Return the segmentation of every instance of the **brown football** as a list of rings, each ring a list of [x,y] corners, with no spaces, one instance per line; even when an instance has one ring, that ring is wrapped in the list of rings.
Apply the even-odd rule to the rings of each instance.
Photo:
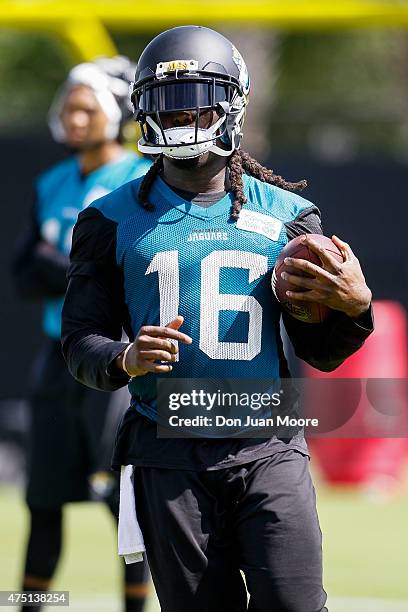
[[[314,252],[301,242],[302,236],[298,236],[289,242],[282,250],[276,262],[272,276],[272,288],[275,296],[285,310],[295,318],[301,321],[311,323],[322,323],[328,316],[331,310],[327,306],[312,302],[302,301],[291,302],[286,293],[287,290],[301,290],[282,279],[281,274],[284,271],[293,274],[301,274],[299,270],[286,265],[284,262],[285,257],[289,257],[303,259],[307,260],[319,266],[323,266],[321,260]],[[319,234],[308,234],[340,262],[343,262],[343,257],[340,251],[330,238]]]

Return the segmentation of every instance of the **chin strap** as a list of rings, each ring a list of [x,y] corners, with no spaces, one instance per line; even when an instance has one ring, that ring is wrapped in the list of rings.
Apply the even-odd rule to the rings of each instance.
[[[227,149],[223,149],[216,144],[217,137],[216,133],[221,126],[227,119],[227,114],[223,114],[216,123],[207,129],[201,128],[196,129],[191,127],[167,128],[164,132],[166,140],[169,144],[165,145],[162,131],[153,119],[149,116],[146,117],[146,123],[150,126],[157,136],[159,146],[154,146],[150,144],[142,137],[138,143],[138,148],[141,153],[154,154],[163,153],[165,156],[177,159],[185,159],[198,157],[208,151],[224,157],[230,156],[239,145],[240,135],[240,129],[239,122],[244,112],[244,108],[237,117],[231,136],[231,148]],[[197,142],[195,142],[196,134],[197,132]]]
[[[225,149],[221,148],[217,145],[215,139],[213,146],[209,150],[214,153],[221,156],[226,157],[231,155],[235,150],[239,149],[241,140],[242,134],[239,122],[243,114],[245,109],[243,109],[237,117],[235,126],[232,130],[230,139],[231,141],[231,146],[229,149]]]

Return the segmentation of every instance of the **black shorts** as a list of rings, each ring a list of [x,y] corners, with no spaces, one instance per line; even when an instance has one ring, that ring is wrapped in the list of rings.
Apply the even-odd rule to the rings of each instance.
[[[109,422],[114,394],[105,393],[90,389],[75,381],[68,371],[58,341],[49,341],[39,355],[35,363],[30,401],[31,423],[28,442],[28,462],[27,504],[36,507],[55,507],[68,502],[89,500],[90,496],[89,478],[92,473],[102,470],[110,471],[110,463],[117,422]]]
[[[162,612],[326,612],[326,595],[322,585],[322,558],[321,535],[316,508],[315,491],[309,474],[308,457],[292,449],[242,465],[216,471],[194,471],[159,468],[135,467],[134,479],[137,513],[144,537],[148,559]],[[241,572],[243,571],[250,599],[247,605],[247,594]]]

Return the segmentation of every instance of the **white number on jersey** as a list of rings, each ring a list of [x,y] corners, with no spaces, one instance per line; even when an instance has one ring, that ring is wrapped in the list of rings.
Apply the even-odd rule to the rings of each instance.
[[[212,359],[245,360],[251,360],[261,352],[262,324],[262,308],[258,301],[252,296],[236,294],[223,294],[219,293],[220,268],[232,268],[247,269],[249,273],[249,284],[267,272],[267,257],[252,252],[229,250],[219,250],[211,253],[204,258],[201,263],[200,322],[200,349]],[[160,304],[160,325],[166,325],[177,316],[179,305],[179,271],[178,250],[157,253],[148,267],[145,274],[158,272]],[[248,337],[247,342],[222,342],[218,341],[219,331],[219,311],[249,312],[249,320]]]

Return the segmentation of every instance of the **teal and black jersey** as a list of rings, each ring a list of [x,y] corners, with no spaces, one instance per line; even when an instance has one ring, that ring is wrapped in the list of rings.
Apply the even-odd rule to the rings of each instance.
[[[80,215],[75,231],[71,256],[70,281],[64,309],[63,346],[71,372],[86,384],[109,390],[125,384],[127,377],[109,375],[109,365],[125,346],[120,341],[122,326],[132,340],[143,325],[166,325],[179,313],[185,318],[182,330],[193,338],[193,344],[180,347],[179,360],[167,376],[181,378],[215,377],[220,378],[275,378],[287,372],[279,331],[280,309],[271,291],[270,278],[275,261],[294,230],[308,215],[317,218],[318,209],[302,197],[244,175],[244,189],[247,200],[237,223],[229,219],[233,196],[230,192],[211,206],[205,208],[183,199],[158,177],[150,191],[150,200],[156,208],[150,213],[137,202],[141,179],[131,182],[95,202]],[[324,362],[326,368],[336,367],[345,357],[343,345],[336,354],[324,339],[327,327],[320,336],[315,327],[291,320],[288,324],[293,333],[295,348],[311,362]],[[151,419],[155,419],[156,374],[149,374],[131,379],[129,386],[136,408]],[[344,331],[344,318],[340,313],[332,330],[332,342]],[[313,347],[310,342],[311,328],[315,328]]]
[[[312,205],[303,198],[245,176],[244,187],[248,202],[237,224],[229,220],[232,198],[230,193],[212,206],[205,208],[183,200],[159,177],[149,195],[156,211],[147,214],[136,202],[140,181],[136,181],[91,205],[116,224],[116,264],[122,270],[124,281],[124,296],[133,336],[143,324],[166,325],[180,313],[184,318],[183,331],[193,338],[192,346],[180,346],[179,359],[169,376],[179,378],[208,377],[257,378],[261,372],[264,377],[275,378],[279,376],[278,333],[280,310],[270,288],[271,271],[278,255],[287,240],[284,224]],[[140,397],[146,405],[154,399],[156,391],[155,374],[133,378],[129,386],[132,395]],[[148,416],[155,418],[152,410]]]
[[[102,166],[85,176],[81,175],[80,163],[77,156],[73,156],[57,164],[38,178],[35,186],[36,196],[34,214],[34,219],[40,239],[54,246],[61,255],[68,256],[71,248],[72,232],[79,212],[85,208],[95,200],[109,193],[121,185],[145,173],[149,167],[151,163],[126,150],[119,158]],[[47,297],[44,307],[43,326],[46,335],[55,339],[60,339],[61,321],[61,314],[64,291],[56,296]]]

